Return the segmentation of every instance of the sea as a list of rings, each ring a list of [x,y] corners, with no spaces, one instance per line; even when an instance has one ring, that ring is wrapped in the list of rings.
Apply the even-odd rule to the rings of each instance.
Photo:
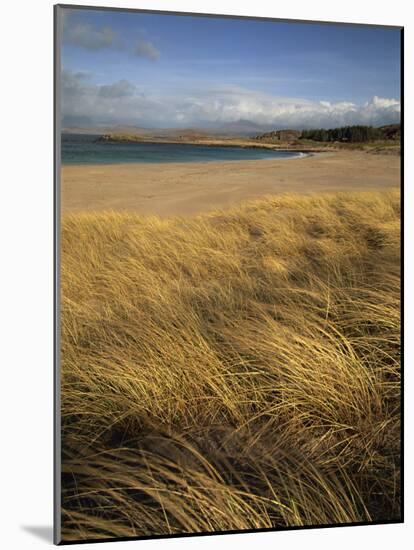
[[[304,153],[288,151],[278,151],[256,148],[245,148],[234,146],[210,146],[186,144],[154,143],[115,143],[98,141],[99,135],[81,134],[67,134],[63,133],[61,141],[61,158],[62,164],[106,164],[139,163],[155,163],[229,161],[272,159],[287,159],[302,156]]]

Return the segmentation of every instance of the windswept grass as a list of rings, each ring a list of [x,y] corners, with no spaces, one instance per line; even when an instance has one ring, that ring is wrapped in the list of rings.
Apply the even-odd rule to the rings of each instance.
[[[159,219],[124,213],[92,213],[65,215],[62,225],[62,308],[63,536],[65,540],[389,520],[398,520],[400,513],[399,468],[400,434],[399,193],[395,191],[306,197],[290,196],[260,200],[228,212],[219,212],[190,219]]]

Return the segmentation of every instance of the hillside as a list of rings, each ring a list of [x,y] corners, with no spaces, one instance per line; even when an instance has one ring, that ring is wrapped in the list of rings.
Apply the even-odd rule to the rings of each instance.
[[[286,129],[284,130],[277,130],[264,133],[256,136],[255,139],[259,141],[271,142],[290,141],[297,141],[301,136],[302,132],[299,130],[294,130]]]
[[[285,129],[272,131],[257,135],[254,139],[260,142],[267,143],[278,143],[283,142],[292,146],[301,143],[309,143],[316,142],[319,144],[326,144],[332,147],[345,147],[349,146],[355,148],[384,148],[399,146],[401,134],[401,124],[393,124],[376,128],[369,126],[358,125],[333,128],[305,129],[301,131]]]

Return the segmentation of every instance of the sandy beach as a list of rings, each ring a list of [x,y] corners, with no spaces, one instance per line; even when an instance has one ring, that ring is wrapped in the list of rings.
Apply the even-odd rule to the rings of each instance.
[[[63,212],[87,210],[129,210],[145,214],[156,214],[161,216],[180,215],[191,215],[218,208],[227,208],[249,199],[271,194],[296,193],[306,194],[320,192],[369,190],[400,186],[400,156],[376,155],[358,151],[340,151],[331,153],[319,153],[312,156],[286,160],[258,160],[226,162],[145,164],[89,165],[67,165],[62,167],[61,198]]]

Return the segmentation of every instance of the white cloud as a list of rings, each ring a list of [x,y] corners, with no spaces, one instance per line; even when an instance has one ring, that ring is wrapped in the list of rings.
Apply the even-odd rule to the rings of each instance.
[[[89,83],[84,74],[62,71],[62,113],[67,126],[70,120],[86,118],[96,124],[131,124],[162,127],[185,126],[199,126],[214,127],[244,120],[268,127],[285,128],[333,127],[344,125],[360,124],[379,125],[398,122],[400,118],[400,103],[397,99],[373,97],[370,101],[360,104],[348,101],[333,102],[327,101],[317,101],[300,98],[280,97],[235,87],[197,90],[191,93],[187,92],[172,96],[165,93],[145,94],[135,85],[125,80],[105,85],[94,85]]]
[[[377,108],[379,107],[382,108],[393,108],[398,107],[399,109],[400,102],[394,99],[380,98],[381,97],[374,96],[371,101],[370,104]]]
[[[62,11],[63,37],[64,42],[88,49],[95,50],[112,47],[115,43],[116,39],[116,34],[110,26],[97,26],[77,18],[69,11]]]
[[[154,46],[152,42],[143,39],[139,39],[136,45],[134,52],[137,56],[146,58],[152,61],[158,60],[160,56],[159,50]]]
[[[99,87],[99,91],[98,93],[99,97],[110,98],[114,98],[129,97],[134,95],[136,91],[135,86],[126,80],[122,80],[110,85],[103,85]]]
[[[65,9],[61,13],[62,34],[63,42],[69,44],[91,50],[100,50],[102,49],[116,47],[122,50],[128,50],[134,55],[154,61],[158,60],[160,56],[160,52],[152,42],[145,38],[145,32],[141,30],[138,33],[138,39],[135,44],[127,45],[114,29],[109,26],[99,26],[84,20],[79,14],[74,11],[69,9]]]

